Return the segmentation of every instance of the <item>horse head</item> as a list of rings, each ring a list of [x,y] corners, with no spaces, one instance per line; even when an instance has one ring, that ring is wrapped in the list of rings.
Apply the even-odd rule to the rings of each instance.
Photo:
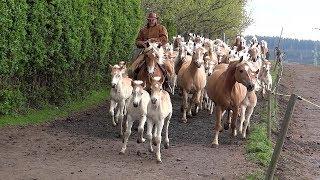
[[[159,76],[155,77],[152,77],[151,80],[151,88],[150,86],[151,91],[150,95],[151,101],[152,104],[156,106],[158,106],[161,100],[161,93],[160,93],[162,90],[162,82],[160,81],[161,77],[157,77]]]
[[[198,47],[198,48],[194,50],[192,57],[192,63],[194,63],[198,69],[199,68],[204,64],[204,54],[206,53],[206,49],[202,47]]]
[[[134,80],[133,82],[132,80],[132,85],[133,89],[132,94],[133,101],[133,105],[134,107],[138,107],[140,105],[142,97],[143,91],[143,89],[146,87],[141,85],[143,85],[143,81],[139,80]]]
[[[126,69],[125,66],[120,67],[117,63],[116,65],[109,65],[109,66],[111,70],[111,74],[112,78],[111,83],[112,88],[116,88],[116,87],[121,79],[122,79],[123,74],[124,74]]]
[[[236,68],[234,76],[236,80],[236,81],[242,84],[246,87],[248,91],[253,91],[256,83],[258,72],[259,74],[259,69],[256,70],[256,69],[252,64],[251,62],[243,60],[243,57],[241,57],[239,61],[233,62],[237,64],[235,66]]]

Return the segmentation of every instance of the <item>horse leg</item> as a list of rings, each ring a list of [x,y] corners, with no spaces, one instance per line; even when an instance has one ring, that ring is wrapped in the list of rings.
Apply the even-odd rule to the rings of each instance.
[[[239,111],[239,107],[238,109],[237,107],[233,109],[232,117],[231,122],[231,133],[234,138],[237,134],[237,130],[236,127],[237,119]]]
[[[221,120],[222,110],[221,106],[216,106],[215,109],[215,126],[214,130],[215,134],[212,144],[212,145],[216,146],[220,143],[218,143],[218,139],[219,133],[222,128],[221,124]]]
[[[144,126],[147,119],[146,115],[143,115],[141,118],[140,123],[139,121],[138,132],[138,138],[137,143],[141,143],[145,142],[145,139],[143,138]]]
[[[126,130],[124,134],[123,141],[123,145],[121,149],[120,154],[124,154],[127,147],[128,140],[131,133],[131,130],[134,120],[130,115],[128,117],[127,115]]]
[[[239,132],[242,133],[243,131],[243,124],[245,120],[245,116],[246,106],[242,105],[241,104],[240,111],[240,119]]]
[[[210,116],[213,112],[214,107],[214,103],[211,99],[210,101]]]
[[[161,134],[163,127],[164,123],[164,119],[162,119],[156,123],[157,129],[158,129],[157,132],[157,136],[155,137],[156,145],[156,152],[157,162],[160,163],[162,162],[161,159],[160,147],[161,143],[161,138],[162,140]]]
[[[173,78],[172,82],[173,81],[172,85],[173,83],[172,90],[172,94],[174,95],[177,82],[177,75],[175,74],[173,74],[172,80]]]
[[[182,110],[182,119],[181,119],[183,123],[186,123],[187,121],[186,115],[188,106],[188,94],[186,90],[183,90],[183,95]]]
[[[171,120],[172,113],[170,113],[165,119],[165,129],[166,127],[165,131],[166,129],[165,136],[165,142],[164,146],[167,150],[169,147],[169,142],[168,133],[168,129],[170,122],[170,118]]]
[[[112,118],[112,125],[115,126],[116,126],[115,118],[114,111],[117,106],[117,103],[113,100],[111,100],[110,103],[110,107],[109,112]]]
[[[230,128],[231,120],[232,113],[231,110],[227,110],[223,112],[223,116],[224,115],[226,111],[227,113],[227,119],[225,123],[224,124],[224,129],[227,130]]]
[[[254,109],[254,106],[250,106],[249,105],[248,110],[245,121],[243,131],[243,135],[242,133],[244,139],[245,137],[246,139],[246,134],[248,129],[247,129],[250,124],[250,119]]]
[[[120,136],[123,136],[123,124],[124,114],[123,114],[125,106],[125,100],[123,100],[119,103],[119,107],[118,112],[121,112],[118,114],[120,114],[119,118],[120,120],[119,125],[120,123]]]
[[[153,152],[153,149],[152,144],[153,138],[152,131],[154,124],[152,120],[153,119],[148,119],[147,124],[147,138],[149,142],[149,152]]]
[[[201,106],[201,98],[203,98],[203,91],[200,91],[196,92],[193,96],[192,101],[194,105],[194,109],[195,107],[193,115],[195,116],[198,112],[199,110],[199,106]]]

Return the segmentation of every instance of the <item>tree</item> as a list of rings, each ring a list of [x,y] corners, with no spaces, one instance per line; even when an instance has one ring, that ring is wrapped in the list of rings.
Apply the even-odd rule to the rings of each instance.
[[[153,11],[159,13],[163,24],[166,26],[169,32],[169,36],[171,37],[177,34],[184,34],[191,32],[204,35],[204,36],[212,38],[220,38],[223,31],[228,37],[241,33],[253,21],[245,10],[246,0],[236,0],[238,1],[230,0],[177,0],[173,1],[167,0],[144,0],[141,2],[146,13]]]

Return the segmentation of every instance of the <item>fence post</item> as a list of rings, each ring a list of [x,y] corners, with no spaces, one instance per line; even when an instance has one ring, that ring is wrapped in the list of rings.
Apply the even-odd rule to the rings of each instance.
[[[289,124],[292,114],[295,104],[295,103],[298,98],[298,96],[294,94],[291,94],[290,98],[286,111],[282,125],[280,132],[280,135],[277,141],[272,157],[270,164],[266,173],[266,175],[265,180],[272,180],[274,175],[276,166],[284,141],[288,128]]]
[[[270,140],[271,140],[271,130],[272,118],[271,116],[272,112],[271,114],[272,104],[271,102],[272,98],[272,94],[269,90],[268,95],[268,109],[267,107],[268,115],[267,130],[267,135]]]
[[[279,83],[282,76],[283,71],[283,67],[282,62],[280,62],[279,67],[279,69],[274,83],[273,84],[272,92],[274,92],[275,105],[275,109],[277,105],[277,87]]]

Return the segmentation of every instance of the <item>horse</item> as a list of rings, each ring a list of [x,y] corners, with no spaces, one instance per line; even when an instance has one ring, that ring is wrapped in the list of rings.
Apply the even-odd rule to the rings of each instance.
[[[182,64],[182,66],[178,73],[178,79],[177,77],[178,85],[183,92],[182,115],[182,122],[186,123],[187,121],[186,114],[188,110],[189,113],[193,105],[195,106],[194,113],[193,112],[194,116],[198,111],[198,110],[201,100],[203,93],[204,88],[206,85],[206,75],[205,70],[203,65],[204,63],[203,57],[206,51],[204,47],[200,47],[196,49],[195,48],[192,58],[191,62]],[[188,95],[189,93],[193,94],[190,104],[188,106]]]
[[[132,79],[125,76],[123,75],[126,73],[126,69],[125,65],[121,67],[120,66],[116,64],[117,65],[108,65],[110,66],[112,79],[111,80],[111,86],[112,88],[110,92],[110,107],[109,112],[112,118],[112,122],[113,126],[116,126],[118,122],[118,117],[120,120],[120,136],[123,136],[123,125],[122,127],[124,117],[126,113],[125,104],[127,99],[131,96],[133,87],[132,89],[131,83]],[[114,112],[117,107],[117,111],[115,116]]]
[[[222,114],[225,110],[229,111],[232,110],[231,129],[232,136],[236,136],[236,120],[239,113],[239,108],[241,103],[244,99],[246,97],[247,91],[254,91],[254,78],[260,70],[254,71],[251,62],[245,61],[241,56],[240,60],[231,62],[230,64],[219,64],[211,76],[209,76],[207,87],[206,87],[209,98],[215,103],[215,135],[212,144],[216,146],[218,145],[218,139],[219,131],[222,130],[221,122]]]
[[[237,51],[239,52],[245,49],[246,47],[246,39],[245,41],[244,37],[238,35],[238,37],[237,35],[234,44],[233,42],[233,47],[235,46],[237,47]]]
[[[165,142],[164,146],[166,149],[169,147],[169,143],[168,132],[170,121],[172,114],[173,111],[170,96],[168,92],[162,89],[162,85],[160,81],[160,77],[153,77],[151,80],[151,87],[150,100],[148,104],[147,123],[147,138],[149,142],[149,152],[153,152],[152,142],[154,139],[154,143],[156,146],[156,152],[157,162],[159,163],[163,162],[161,160],[160,148],[161,142],[162,137],[161,136],[163,127],[165,124]],[[152,132],[154,126],[154,133],[152,136]]]
[[[159,51],[157,43],[149,43],[149,47],[144,49],[143,54],[144,52],[144,61],[139,69],[140,69],[137,74],[136,80],[141,80],[144,82],[144,86],[146,86],[146,89],[149,93],[151,84],[151,79],[149,78],[156,77],[161,77],[160,82],[163,83],[165,79],[164,73],[162,69],[163,68],[159,66],[163,64],[163,53]]]
[[[263,41],[262,39],[260,48],[261,54],[261,56],[263,60],[267,59],[268,61],[269,57],[269,52],[268,48],[267,43],[264,39]]]

